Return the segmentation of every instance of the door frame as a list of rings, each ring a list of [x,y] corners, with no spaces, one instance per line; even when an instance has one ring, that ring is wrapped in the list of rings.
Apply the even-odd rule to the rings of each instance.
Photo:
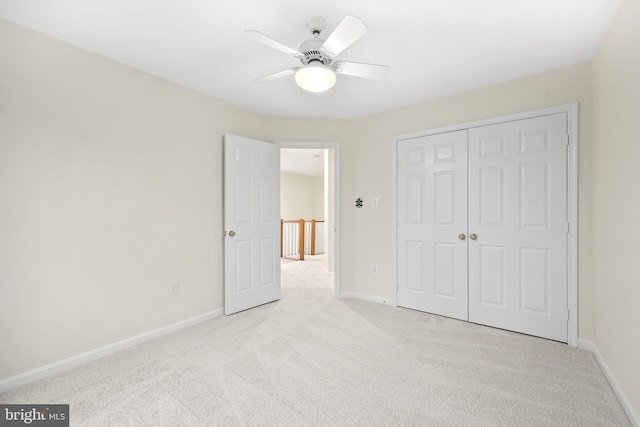
[[[398,165],[397,150],[399,141],[442,133],[478,127],[560,113],[567,113],[567,129],[569,136],[569,144],[567,148],[567,213],[569,224],[567,239],[567,299],[569,312],[568,327],[568,346],[577,347],[578,341],[578,197],[578,122],[579,106],[576,102],[483,119],[394,136],[391,142],[392,176],[392,196],[391,200],[392,208],[392,225],[391,304],[397,307],[398,273],[397,246],[397,229],[398,225],[397,204],[397,179]]]
[[[339,182],[340,171],[339,152],[339,144],[328,142],[301,142],[277,141],[274,143],[282,149],[292,148],[295,149],[333,149],[334,156],[333,173],[334,190],[333,199],[334,237],[333,252],[332,256],[334,268],[333,278],[334,284],[334,294],[337,298],[340,294],[340,285],[339,280],[340,274],[339,259],[340,235],[339,206],[339,191],[340,187]]]

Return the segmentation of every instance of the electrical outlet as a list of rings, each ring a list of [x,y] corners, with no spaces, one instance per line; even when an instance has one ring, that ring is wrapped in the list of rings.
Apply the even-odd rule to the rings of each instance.
[[[169,286],[169,294],[172,295],[176,295],[180,293],[180,282],[178,281]]]
[[[374,263],[375,264],[371,264],[371,273],[376,274],[378,273],[378,265]]]
[[[372,198],[372,202],[371,204],[372,208],[378,208],[379,206],[379,199],[378,197],[374,197]]]

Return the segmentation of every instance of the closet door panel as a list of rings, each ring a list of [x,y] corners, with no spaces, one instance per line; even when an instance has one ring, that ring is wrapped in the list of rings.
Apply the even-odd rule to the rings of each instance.
[[[468,150],[469,178],[469,233],[478,237],[469,241],[469,321],[567,342],[567,213],[566,150],[567,138],[566,115],[563,113],[541,117],[470,129]]]
[[[398,142],[398,306],[410,308],[459,319],[467,320],[467,243],[466,237],[467,207],[467,155],[466,151],[467,131],[460,131],[405,140]],[[461,233],[465,235],[465,241],[458,238]]]

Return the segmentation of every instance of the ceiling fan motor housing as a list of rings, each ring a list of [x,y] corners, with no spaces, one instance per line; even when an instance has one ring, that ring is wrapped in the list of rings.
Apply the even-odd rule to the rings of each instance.
[[[302,43],[299,49],[299,51],[305,56],[299,60],[305,65],[309,64],[311,62],[318,61],[325,65],[329,65],[332,61],[332,59],[323,54],[320,49],[323,44],[325,40],[320,38],[315,38],[315,37],[307,40]]]

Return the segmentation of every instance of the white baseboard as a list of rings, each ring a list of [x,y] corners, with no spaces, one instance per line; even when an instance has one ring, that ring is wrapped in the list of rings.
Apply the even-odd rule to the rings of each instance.
[[[592,352],[594,352],[595,345],[592,341],[583,339],[578,339],[578,348],[586,350]]]
[[[634,427],[640,427],[640,418],[638,414],[616,379],[602,355],[599,351],[595,343],[589,340],[579,339],[578,342],[578,347],[592,352],[608,380],[611,386],[621,403],[626,413]]]
[[[156,329],[79,354],[26,372],[15,376],[0,380],[0,393],[13,389],[18,387],[47,377],[69,369],[151,340],[212,319],[222,316],[225,309],[217,309],[167,326]]]
[[[375,303],[382,304],[390,304],[390,299],[387,299],[379,297],[366,294],[359,293],[353,292],[342,292],[339,294],[339,298],[345,298],[358,299]]]

